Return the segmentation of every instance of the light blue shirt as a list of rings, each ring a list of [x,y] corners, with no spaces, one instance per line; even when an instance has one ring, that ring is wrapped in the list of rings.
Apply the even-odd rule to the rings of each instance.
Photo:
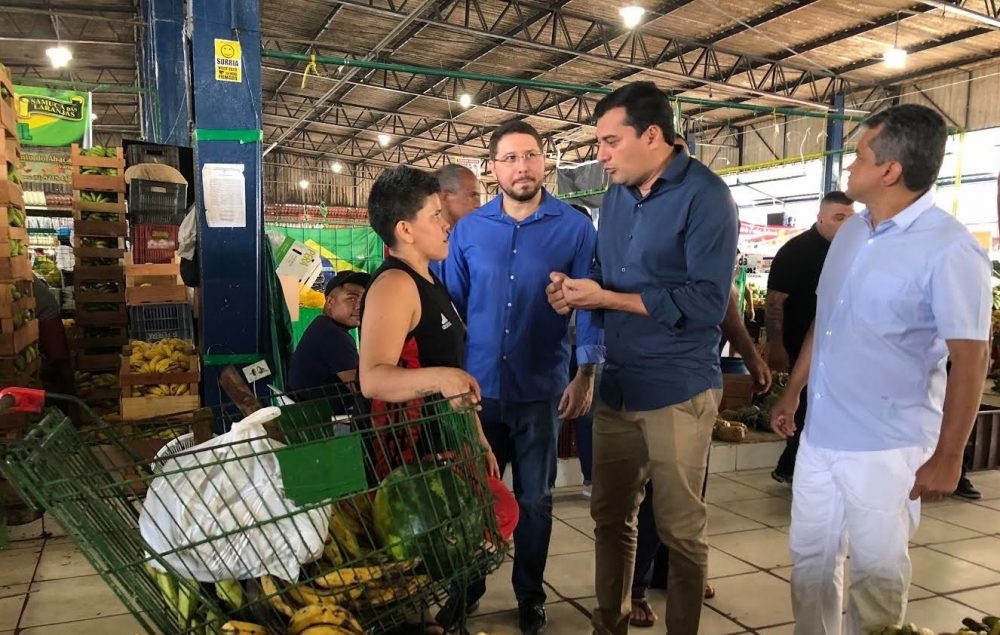
[[[936,205],[930,192],[873,231],[871,213],[868,209],[844,223],[830,247],[817,290],[817,312],[809,386],[809,406],[805,434],[810,445],[840,451],[875,451],[908,447],[935,448],[939,436],[946,385],[947,340],[988,340],[992,305],[990,261],[966,228]]]

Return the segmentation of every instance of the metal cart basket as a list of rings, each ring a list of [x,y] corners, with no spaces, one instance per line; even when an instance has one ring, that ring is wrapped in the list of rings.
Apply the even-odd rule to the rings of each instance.
[[[52,514],[105,581],[149,633],[354,633],[385,633],[420,620],[437,606],[458,603],[464,616],[464,589],[498,567],[505,551],[493,511],[494,498],[488,486],[486,459],[470,407],[453,409],[448,401],[421,401],[368,413],[357,395],[333,390],[293,403],[295,394],[267,412],[273,417],[254,438],[224,443],[229,435],[216,438],[211,449],[198,449],[214,428],[228,430],[240,416],[231,405],[129,425],[110,426],[89,413],[94,423],[77,428],[62,411],[76,400],[26,389],[0,389],[0,402],[20,411],[44,411],[44,416],[21,439],[4,446],[0,470],[30,503]],[[303,545],[312,545],[310,554],[295,561],[298,570],[286,579],[267,573],[240,577],[248,562],[265,562],[303,551]],[[170,499],[155,517],[154,497]],[[163,508],[175,510],[165,521]]]

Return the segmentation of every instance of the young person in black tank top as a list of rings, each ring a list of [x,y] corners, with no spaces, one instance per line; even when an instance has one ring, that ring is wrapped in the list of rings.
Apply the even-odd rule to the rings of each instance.
[[[429,270],[429,262],[444,260],[448,254],[448,228],[441,214],[438,182],[434,176],[406,166],[401,166],[382,173],[370,191],[368,207],[370,225],[387,245],[390,255],[374,276],[362,300],[359,378],[363,395],[372,401],[373,423],[377,427],[388,423],[389,404],[414,403],[418,409],[422,400],[438,395],[457,400],[456,406],[467,407],[470,400],[477,405],[482,395],[476,380],[463,370],[466,330],[444,286]],[[414,444],[406,439],[388,438],[376,448],[376,470],[380,477],[393,467],[422,457],[424,437]],[[478,430],[480,441],[486,449],[490,475],[500,477],[497,463],[480,425]],[[423,619],[425,634],[435,635],[444,631],[428,614]],[[442,611],[451,626],[454,610],[450,601]],[[486,586],[479,580],[476,598]]]

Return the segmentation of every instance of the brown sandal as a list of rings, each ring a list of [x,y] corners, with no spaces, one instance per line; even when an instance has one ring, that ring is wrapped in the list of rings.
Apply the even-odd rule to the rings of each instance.
[[[658,618],[651,606],[646,598],[632,598],[632,609],[629,621],[630,626],[641,628],[650,628],[654,626]]]

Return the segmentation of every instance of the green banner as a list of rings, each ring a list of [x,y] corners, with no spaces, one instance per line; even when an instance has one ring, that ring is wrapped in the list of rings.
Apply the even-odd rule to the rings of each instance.
[[[87,92],[68,91],[29,86],[15,86],[16,104],[18,123],[18,135],[23,146],[37,146],[58,147],[69,146],[74,143],[89,147],[91,128],[91,95]]]

